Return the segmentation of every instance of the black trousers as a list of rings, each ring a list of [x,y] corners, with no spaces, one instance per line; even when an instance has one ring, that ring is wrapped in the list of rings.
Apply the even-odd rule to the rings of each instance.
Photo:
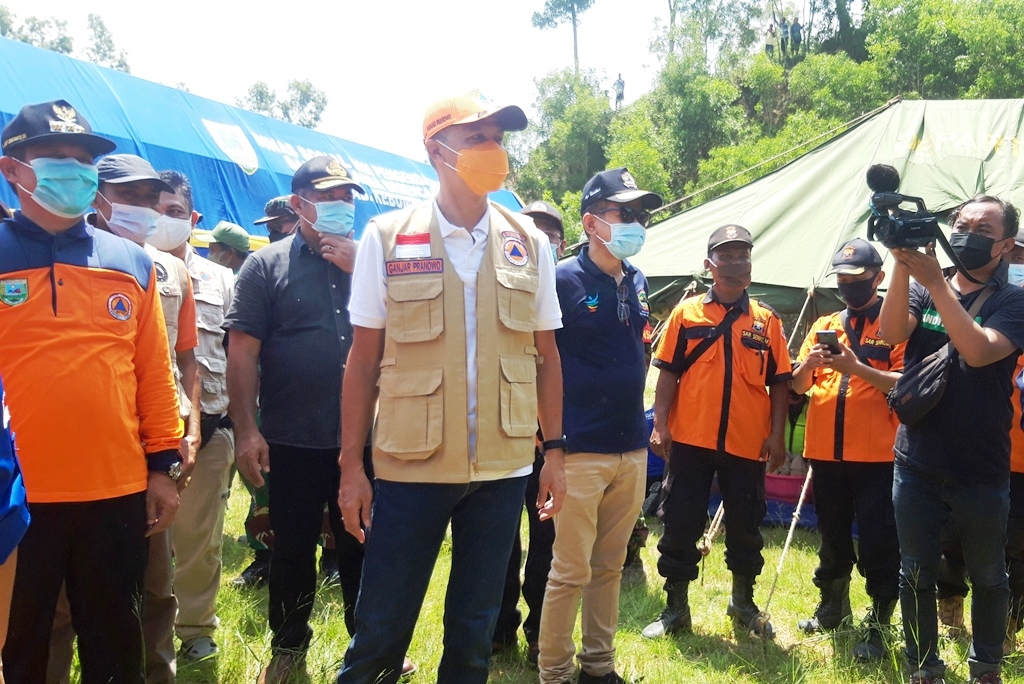
[[[696,545],[703,534],[708,518],[708,505],[712,482],[716,473],[724,504],[725,542],[725,558],[728,569],[733,573],[753,578],[760,574],[763,564],[763,539],[759,527],[766,514],[764,479],[765,463],[717,451],[673,442],[663,489],[665,496],[658,513],[664,523],[664,534],[658,545],[659,554],[658,570],[668,583],[696,580],[701,555]]]
[[[536,504],[539,488],[540,472],[543,466],[543,458],[539,451],[535,455],[533,472],[528,478],[524,500],[528,518],[529,544],[523,578],[520,583],[520,569],[523,552],[520,534],[514,540],[505,582],[501,606],[492,642],[512,643],[515,639],[518,628],[521,622],[527,643],[538,641],[540,621],[545,590],[552,559],[552,549],[555,536],[554,520],[539,521]],[[520,589],[530,612],[524,621],[517,607]]]
[[[1010,611],[1019,620],[1024,619],[1024,473],[1010,473],[1010,503],[1006,529],[1006,555],[1010,594]],[[968,593],[966,566],[959,534],[951,516],[943,530],[942,537],[943,556],[940,566],[937,584],[937,594],[940,599],[956,596],[966,597]]]
[[[270,516],[275,538],[269,577],[269,623],[273,633],[272,648],[275,652],[304,652],[309,646],[313,633],[308,621],[311,614],[317,585],[316,548],[322,527],[324,505],[327,505],[329,523],[336,540],[346,627],[350,635],[354,633],[354,611],[359,589],[363,557],[363,545],[344,530],[338,503],[340,476],[337,449],[315,449],[295,447],[269,443],[271,476],[269,480]],[[372,465],[367,464],[367,474],[372,480]],[[363,463],[369,459],[368,448]]]
[[[11,683],[41,684],[46,681],[47,661],[56,605],[62,584],[66,584],[74,629],[77,634],[82,684],[115,682],[142,684],[145,680],[141,617],[143,596],[143,579],[147,555],[145,494],[141,493],[93,502],[31,504],[32,523],[19,546],[8,637],[2,653],[5,679]]]
[[[819,564],[814,576],[814,584],[821,588],[834,581],[848,578],[855,564],[866,581],[866,591],[871,598],[884,602],[897,600],[899,595],[899,577],[900,561],[899,544],[892,501],[893,462],[869,463],[813,460],[813,478],[818,529],[822,539],[818,554]],[[858,530],[858,543],[855,551],[852,533],[854,519]]]

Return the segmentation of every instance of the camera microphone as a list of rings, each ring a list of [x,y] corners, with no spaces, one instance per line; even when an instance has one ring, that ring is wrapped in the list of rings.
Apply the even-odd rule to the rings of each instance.
[[[875,193],[895,193],[898,189],[901,181],[899,173],[893,166],[880,164],[870,166],[866,175],[867,186]]]

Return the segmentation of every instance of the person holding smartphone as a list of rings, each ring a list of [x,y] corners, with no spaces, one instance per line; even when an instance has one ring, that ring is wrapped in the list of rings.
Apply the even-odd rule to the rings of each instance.
[[[886,398],[901,370],[904,344],[892,345],[880,338],[878,317],[883,303],[876,290],[885,277],[880,254],[863,238],[853,238],[834,255],[832,264],[845,310],[818,318],[801,347],[793,377],[793,391],[809,394],[804,457],[813,461],[816,513],[822,539],[813,581],[820,591],[820,600],[813,616],[798,622],[799,628],[808,633],[834,630],[852,618],[849,594],[851,571],[856,562],[873,603],[865,619],[865,632],[852,651],[855,658],[864,662],[884,657],[883,630],[891,619],[899,594],[899,547],[892,504],[893,446],[898,420],[888,407]],[[858,527],[858,543],[855,551],[852,528],[855,519]]]

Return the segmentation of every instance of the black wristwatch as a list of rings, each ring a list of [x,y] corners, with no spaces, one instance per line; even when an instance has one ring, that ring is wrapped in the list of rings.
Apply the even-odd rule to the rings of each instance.
[[[543,441],[541,444],[542,450],[545,451],[556,449],[560,449],[565,452],[567,448],[567,441],[564,435],[562,437],[555,439]]]

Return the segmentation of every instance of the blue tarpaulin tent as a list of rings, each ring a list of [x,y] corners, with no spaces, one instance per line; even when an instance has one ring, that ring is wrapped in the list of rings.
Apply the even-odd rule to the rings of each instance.
[[[356,196],[356,228],[358,233],[372,216],[433,197],[437,187],[436,174],[429,165],[231,106],[12,40],[0,37],[0,71],[6,75],[0,93],[0,126],[10,121],[24,104],[66,99],[90,122],[96,133],[115,140],[118,152],[134,153],[149,160],[157,170],[172,169],[185,173],[191,179],[196,208],[204,214],[203,227],[212,228],[220,219],[237,223],[256,235],[266,235],[265,227],[252,225],[262,215],[265,202],[272,197],[290,193],[290,177],[304,161],[324,153],[340,161],[368,191],[366,197]],[[510,191],[499,191],[492,198],[516,210],[522,205]],[[17,206],[17,199],[7,184],[2,184],[0,198],[9,205]],[[417,125],[415,113],[410,113],[410,126]]]

